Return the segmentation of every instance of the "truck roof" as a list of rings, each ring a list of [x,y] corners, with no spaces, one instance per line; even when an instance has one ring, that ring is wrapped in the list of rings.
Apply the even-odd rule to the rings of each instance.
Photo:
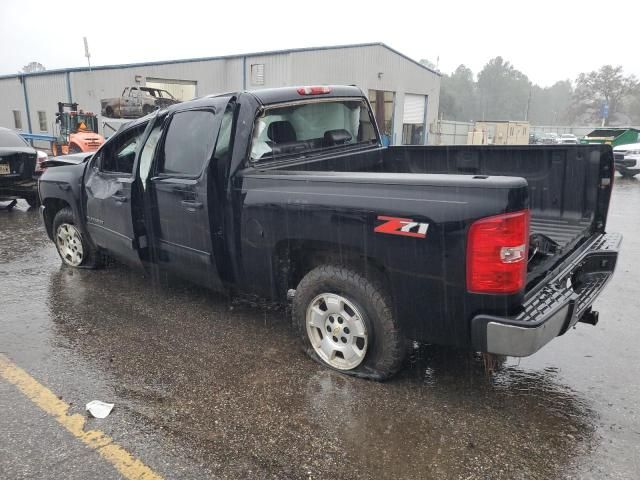
[[[366,96],[360,88],[355,86],[333,85],[324,85],[321,87],[329,87],[329,93],[306,95],[301,95],[297,90],[303,86],[296,86],[250,90],[209,95],[178,103],[161,110],[163,112],[179,110],[193,106],[210,106],[214,103],[214,99],[237,96],[241,94],[248,94],[253,96],[260,104],[265,105],[284,103],[306,99],[323,98],[360,97]],[[152,116],[156,114],[156,111],[148,115],[132,120],[127,126],[127,128],[132,127],[145,122]]]
[[[297,86],[274,88],[270,88],[258,90],[252,90],[245,92],[251,94],[258,99],[258,101],[264,105],[307,99],[317,98],[322,97],[322,98],[347,97],[360,97],[364,95],[361,89],[355,86],[333,85],[324,85],[321,87],[329,87],[329,93],[305,96],[298,93],[299,88],[309,86]]]

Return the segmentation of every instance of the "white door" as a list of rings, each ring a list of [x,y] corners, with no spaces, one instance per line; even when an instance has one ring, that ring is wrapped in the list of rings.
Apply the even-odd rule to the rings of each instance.
[[[409,94],[405,94],[404,101],[402,135],[402,144],[409,145],[421,145],[425,143],[425,109],[426,97],[423,95]]]
[[[405,94],[404,101],[403,120],[403,124],[423,124],[425,120],[425,95]]]

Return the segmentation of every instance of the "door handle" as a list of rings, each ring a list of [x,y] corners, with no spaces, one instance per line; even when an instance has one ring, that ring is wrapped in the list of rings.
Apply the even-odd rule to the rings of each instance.
[[[126,203],[128,199],[127,198],[126,196],[117,194],[115,194],[111,196],[116,202],[121,203]]]
[[[191,200],[182,200],[181,202],[181,206],[187,210],[190,211],[195,211],[195,210],[203,208],[203,204],[204,203]]]

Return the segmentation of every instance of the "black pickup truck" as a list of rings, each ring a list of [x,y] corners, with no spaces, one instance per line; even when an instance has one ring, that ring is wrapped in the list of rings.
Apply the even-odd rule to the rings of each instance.
[[[105,255],[158,274],[174,274],[216,290],[246,292],[292,303],[293,321],[309,356],[335,369],[365,378],[384,379],[399,369],[411,340],[501,355],[528,356],[578,322],[597,323],[598,316],[590,307],[614,272],[621,236],[604,232],[614,174],[612,149],[602,145],[524,146],[382,146],[370,105],[360,89],[344,86],[269,89],[205,97],[178,104],[131,122],[86,160],[47,169],[39,184],[44,224],[64,263],[74,267],[97,267]]]

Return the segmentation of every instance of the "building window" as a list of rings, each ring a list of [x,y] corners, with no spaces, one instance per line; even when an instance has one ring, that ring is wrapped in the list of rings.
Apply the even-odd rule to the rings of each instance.
[[[44,111],[39,111],[37,112],[38,116],[39,126],[40,131],[44,132],[48,131],[47,124],[46,112]]]
[[[251,64],[251,81],[252,85],[264,85],[264,64]]]
[[[14,126],[14,128],[18,130],[22,130],[22,126],[21,113],[19,110],[13,110]]]
[[[424,124],[403,124],[402,144],[409,145],[424,145]]]

